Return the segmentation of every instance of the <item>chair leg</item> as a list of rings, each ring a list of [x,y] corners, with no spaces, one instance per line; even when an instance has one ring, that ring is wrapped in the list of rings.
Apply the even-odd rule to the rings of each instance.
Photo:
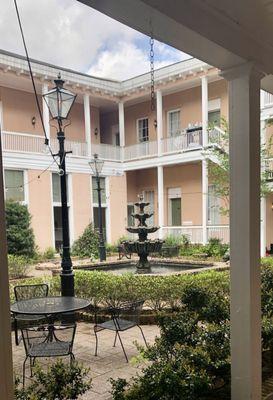
[[[113,347],[117,346],[116,345],[117,333],[117,332],[116,330],[115,337]]]
[[[116,331],[118,337],[123,351],[124,355],[126,359],[127,364],[129,362],[128,359],[127,355],[125,351],[125,349],[122,342],[121,337],[119,333],[119,331]]]
[[[148,347],[148,345],[145,337],[142,329],[140,325],[137,325],[141,332],[143,339],[145,343],[146,347]]]
[[[16,319],[14,319],[14,326],[15,338],[15,342],[16,346],[18,346],[20,342],[19,340],[18,329],[18,324]]]
[[[70,368],[75,360],[75,357],[73,353],[70,353]]]
[[[97,356],[98,346],[98,338],[96,330],[96,328],[94,325],[94,332],[96,340],[95,352],[95,356]]]
[[[27,356],[24,361],[23,366],[23,387],[25,387],[25,376],[26,362],[28,360],[28,356]]]

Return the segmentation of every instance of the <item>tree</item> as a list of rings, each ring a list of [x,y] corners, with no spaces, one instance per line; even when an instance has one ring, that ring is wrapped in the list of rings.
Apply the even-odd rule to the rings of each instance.
[[[208,174],[209,182],[214,186],[214,195],[221,200],[223,205],[219,208],[221,215],[229,215],[229,171],[230,167],[229,158],[229,129],[227,121],[223,118],[221,120],[221,135],[213,135],[215,127],[213,125],[209,126],[209,134],[212,137],[215,144],[207,149],[204,154],[208,162]],[[262,167],[261,178],[261,196],[264,197],[271,191],[268,184],[268,172],[265,167],[266,165],[266,161],[272,153],[272,141],[271,138],[265,145],[261,145],[261,163]]]
[[[33,257],[35,253],[35,242],[33,230],[31,227],[31,216],[26,205],[23,205],[17,202],[11,201],[7,201],[5,206],[6,222],[6,226],[8,249],[8,254],[20,255],[29,257]]]

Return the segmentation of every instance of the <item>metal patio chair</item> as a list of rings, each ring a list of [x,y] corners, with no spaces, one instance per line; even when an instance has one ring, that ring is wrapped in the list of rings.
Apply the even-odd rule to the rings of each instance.
[[[140,329],[142,336],[147,348],[147,342],[142,329],[139,323],[139,318],[143,307],[144,301],[142,300],[140,301],[124,302],[120,304],[116,307],[108,307],[108,308],[95,311],[95,321],[94,330],[96,341],[95,356],[97,356],[98,348],[98,337],[97,333],[103,330],[111,330],[115,332],[114,347],[115,347],[117,338],[118,336],[125,358],[128,363],[128,358],[122,341],[120,333],[136,326]],[[101,318],[105,317],[109,316],[107,320],[103,322],[100,322]]]
[[[42,326],[25,328],[21,330],[26,354],[26,357],[23,364],[23,387],[25,383],[26,362],[29,358],[30,362],[30,366],[31,378],[36,358],[59,357],[66,356],[70,356],[70,365],[75,359],[73,352],[73,347],[76,329],[76,324],[69,326],[62,326],[54,327],[53,334],[49,336],[47,329]]]
[[[15,286],[14,288],[15,300],[18,301],[31,299],[35,298],[48,297],[49,288],[47,284],[36,284],[34,285],[23,285]],[[16,345],[19,345],[21,338],[18,334],[19,327],[18,324],[22,326],[27,326],[31,324],[37,323],[37,321],[41,321],[45,320],[45,316],[35,315],[31,315],[22,314],[18,315],[13,315],[14,319],[15,341]]]

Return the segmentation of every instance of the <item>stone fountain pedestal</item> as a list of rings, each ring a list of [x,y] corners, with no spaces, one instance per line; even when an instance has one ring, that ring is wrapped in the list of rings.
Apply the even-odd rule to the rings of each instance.
[[[131,233],[138,234],[138,240],[134,241],[125,241],[123,242],[125,249],[129,252],[138,254],[139,258],[137,265],[137,272],[142,274],[151,272],[151,265],[148,259],[149,254],[152,253],[159,252],[161,249],[164,242],[163,240],[157,239],[152,240],[148,238],[148,234],[156,232],[160,228],[155,226],[151,227],[147,227],[146,220],[154,214],[145,213],[144,208],[150,204],[146,202],[143,202],[143,198],[140,196],[140,202],[135,203],[135,206],[139,207],[139,212],[132,215],[135,219],[139,221],[138,225],[134,227],[126,227],[127,231]]]

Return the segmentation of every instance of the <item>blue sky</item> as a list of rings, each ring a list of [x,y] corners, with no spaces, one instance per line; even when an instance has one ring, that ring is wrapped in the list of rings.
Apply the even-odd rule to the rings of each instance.
[[[149,38],[94,10],[74,0],[17,0],[25,33],[29,53],[32,58],[88,73],[98,76],[121,80],[149,71]],[[0,0],[0,48],[20,54],[24,54],[20,35],[14,9],[13,0]],[[189,56],[162,43],[155,42],[155,67],[161,67],[190,57]]]

